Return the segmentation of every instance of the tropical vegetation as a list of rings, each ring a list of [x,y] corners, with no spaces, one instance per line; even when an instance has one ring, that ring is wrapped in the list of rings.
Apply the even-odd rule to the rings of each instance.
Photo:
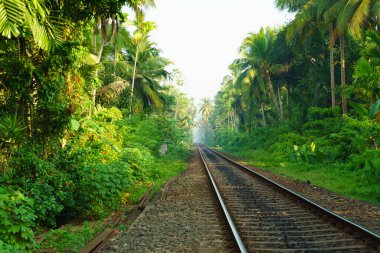
[[[102,218],[138,199],[144,190],[155,184],[155,190],[166,180],[184,169],[191,142],[191,129],[196,111],[193,101],[179,91],[177,86],[182,82],[180,71],[170,71],[172,63],[163,57],[158,47],[150,38],[150,32],[156,28],[153,22],[145,20],[145,11],[155,3],[148,0],[60,1],[40,0],[0,0],[0,229],[0,252],[7,252],[66,252],[70,250],[79,251],[103,225]],[[168,153],[158,152],[162,146],[167,147]],[[128,15],[122,12],[125,6],[129,8]]]
[[[257,32],[249,33],[240,46],[239,57],[230,64],[229,69],[230,74],[223,79],[222,85],[210,107],[209,118],[205,114],[198,134],[203,142],[216,146],[249,160],[254,165],[335,191],[345,195],[380,204],[380,92],[380,35],[379,24],[380,6],[379,1],[354,1],[350,0],[330,1],[301,0],[299,1],[275,0],[277,7],[294,13],[296,18],[282,27],[272,28],[266,27]]]

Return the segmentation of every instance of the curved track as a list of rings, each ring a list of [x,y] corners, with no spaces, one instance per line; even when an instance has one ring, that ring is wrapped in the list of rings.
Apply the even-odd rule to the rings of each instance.
[[[220,154],[199,145],[199,151],[215,187],[223,209],[225,209],[226,216],[237,244],[241,252],[364,252],[380,252],[380,237],[362,227],[342,218],[295,193],[279,185]]]

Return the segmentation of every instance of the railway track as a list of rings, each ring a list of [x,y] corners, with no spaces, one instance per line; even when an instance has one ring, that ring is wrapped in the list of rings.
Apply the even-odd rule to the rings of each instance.
[[[236,245],[241,252],[380,252],[380,236],[350,221],[343,218],[262,176],[218,153],[202,146],[198,146],[199,151],[217,195],[230,227],[231,232],[234,236]]]

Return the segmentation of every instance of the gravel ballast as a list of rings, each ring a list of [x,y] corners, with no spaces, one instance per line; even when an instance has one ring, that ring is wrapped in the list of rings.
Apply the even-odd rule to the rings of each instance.
[[[234,248],[229,231],[225,222],[221,217],[220,209],[216,202],[214,194],[211,190],[210,182],[205,173],[205,170],[201,163],[199,154],[195,150],[189,161],[189,167],[184,173],[168,182],[159,192],[151,203],[146,207],[144,211],[127,230],[119,233],[115,238],[111,239],[109,244],[103,252],[217,252],[232,252]]]

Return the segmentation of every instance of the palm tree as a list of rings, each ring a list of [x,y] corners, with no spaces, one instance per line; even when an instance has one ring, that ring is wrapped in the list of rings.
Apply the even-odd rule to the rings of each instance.
[[[94,50],[97,56],[97,62],[99,63],[101,59],[103,52],[104,46],[106,45],[108,37],[107,32],[111,20],[111,32],[110,41],[112,45],[119,35],[120,27],[121,22],[126,18],[123,14],[113,12],[103,13],[97,13],[94,19],[94,27],[93,31],[94,39]],[[144,16],[144,8],[155,7],[155,3],[154,0],[128,0],[124,3],[129,7],[135,12],[136,20],[143,22]],[[96,43],[96,38],[99,33],[101,34],[100,39],[100,44],[98,49]]]
[[[378,0],[340,0],[335,3],[324,13],[324,17],[327,22],[335,20],[334,32],[339,38],[340,43],[341,59],[341,81],[342,89],[344,89],[346,80],[345,79],[345,46],[344,35],[347,30],[352,30],[355,34],[359,34],[362,26],[371,22],[370,19],[372,18],[376,20],[375,23],[377,27],[379,26],[380,4]],[[347,102],[343,93],[342,95],[342,107],[343,113],[347,113]]]
[[[275,0],[275,3],[276,7],[282,10],[288,9],[290,12],[296,12],[300,10],[307,2],[309,0]]]
[[[125,37],[122,42],[123,45],[120,49],[117,63],[115,71],[117,74],[114,81],[108,84],[99,90],[98,95],[104,103],[112,103],[119,99],[122,94],[128,96],[128,102],[124,98],[124,102],[128,103],[128,110],[132,114],[135,100],[131,98],[136,97],[138,104],[141,108],[141,110],[148,110],[153,109],[158,111],[164,107],[165,103],[165,99],[163,95],[160,91],[160,82],[164,80],[170,79],[170,75],[165,68],[172,62],[160,56],[160,51],[156,48],[154,43],[150,42],[147,37],[136,46],[136,42],[130,34],[125,34]],[[124,92],[128,86],[130,93],[124,93]],[[135,58],[137,54],[138,59]]]
[[[321,9],[312,8],[313,4],[310,2],[305,1],[303,8],[300,8],[297,13],[294,20],[289,24],[287,31],[287,41],[293,40],[296,38],[300,38],[303,44],[314,32],[325,31],[329,30],[329,41],[330,39],[329,49],[330,57],[329,55],[330,69],[330,79],[331,101],[331,106],[334,107],[336,106],[335,88],[335,74],[334,51],[334,33],[332,24],[327,25],[321,17]]]
[[[332,52],[336,39],[339,37],[341,57],[340,61],[341,69],[341,84],[343,92],[346,85],[345,67],[345,44],[344,35],[349,28],[358,34],[360,30],[360,27],[369,22],[371,17],[376,19],[379,15],[380,11],[380,5],[378,0],[337,0],[309,0],[300,10],[295,19],[292,23],[297,26],[301,25],[301,27],[311,21],[310,16],[312,12],[313,19],[323,21],[326,26],[330,27],[330,33],[329,37],[330,41],[329,47],[330,51],[330,67],[331,79],[332,101],[332,105],[334,106],[335,97],[333,94],[334,89],[333,82],[333,52]],[[347,103],[345,95],[342,92],[342,111],[345,115],[347,111]],[[279,3],[284,1],[278,0]]]
[[[149,21],[145,22],[144,20],[144,16],[141,12],[141,14],[139,14],[138,18],[135,23],[137,28],[134,34],[133,39],[133,44],[135,48],[134,61],[133,73],[131,90],[130,105],[130,117],[132,114],[133,95],[134,89],[136,76],[137,64],[139,56],[139,53],[145,49],[150,47],[151,46],[151,42],[149,40],[149,32],[156,28],[156,25],[152,22]]]
[[[247,65],[251,65],[253,69],[257,69],[263,80],[265,80],[266,84],[268,87],[274,103],[277,113],[282,120],[281,116],[279,104],[276,94],[275,94],[271,78],[271,68],[272,64],[271,61],[271,57],[273,42],[275,38],[274,32],[268,28],[264,31],[263,27],[258,34],[249,33],[251,34],[244,40],[241,50],[242,55],[243,55],[242,59],[245,60]]]
[[[206,124],[208,124],[209,118],[212,112],[213,108],[213,104],[211,99],[209,98],[203,98],[199,106],[199,112],[201,113],[203,122]]]
[[[344,8],[339,10],[339,15],[337,21],[336,29],[343,31],[347,28],[354,32],[354,34],[360,34],[362,27],[373,23],[375,27],[376,25],[379,33],[380,17],[380,2],[377,0],[347,0],[343,3],[345,3]]]
[[[240,58],[242,59],[235,60],[233,64],[229,67],[238,70],[234,82],[235,87],[242,89],[244,87],[246,87],[244,94],[247,96],[248,106],[249,116],[248,114],[249,124],[249,129],[251,129],[252,122],[251,117],[252,119],[253,108],[251,108],[255,105],[251,102],[256,102],[259,106],[262,119],[263,126],[266,127],[267,125],[264,108],[265,104],[264,98],[266,94],[264,81],[259,73],[259,70],[255,68],[255,66],[249,62],[249,60],[244,58]]]

